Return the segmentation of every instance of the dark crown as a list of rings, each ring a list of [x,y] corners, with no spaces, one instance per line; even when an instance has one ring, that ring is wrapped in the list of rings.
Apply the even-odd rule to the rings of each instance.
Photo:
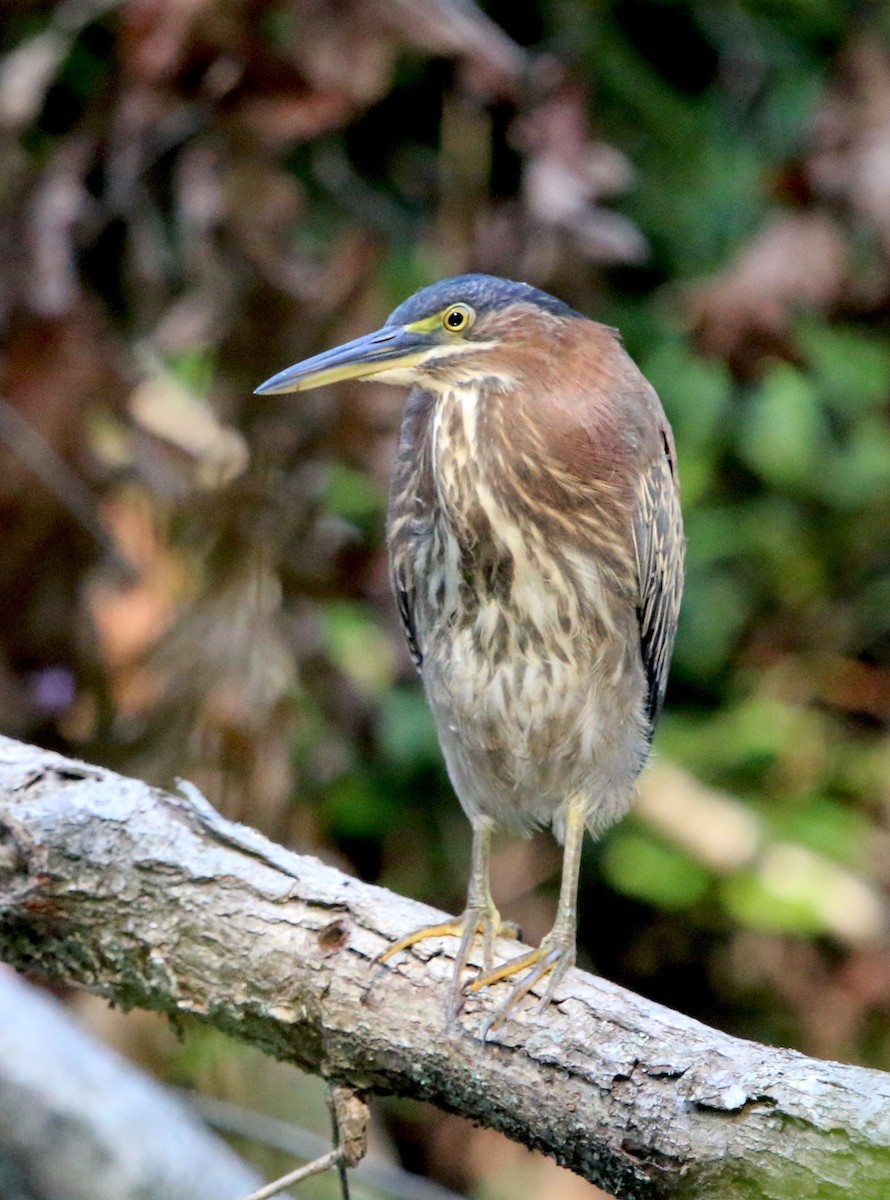
[[[386,326],[410,324],[436,314],[452,304],[463,302],[473,307],[479,315],[504,309],[515,303],[531,304],[556,316],[577,317],[582,315],[560,300],[528,284],[482,274],[468,274],[443,280],[420,290],[396,308],[387,319]]]

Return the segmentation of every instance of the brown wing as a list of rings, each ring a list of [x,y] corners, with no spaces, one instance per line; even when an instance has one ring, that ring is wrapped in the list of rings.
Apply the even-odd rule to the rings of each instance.
[[[415,597],[413,582],[409,582],[405,577],[405,572],[394,567],[391,574],[392,583],[405,636],[411,657],[419,672],[422,668],[423,658],[418,639],[416,621],[414,613]]]
[[[648,681],[647,710],[653,729],[662,706],[678,622],[683,584],[685,548],[673,440],[669,427],[665,425],[662,430],[663,452],[641,478],[634,518],[634,534],[639,582],[638,610],[642,658]]]
[[[421,543],[431,536],[433,493],[430,453],[431,419],[435,399],[428,393],[414,388],[408,399],[401,429],[390,492],[387,532],[392,584],[409,650],[416,667],[421,671],[423,656],[418,630],[416,564]]]

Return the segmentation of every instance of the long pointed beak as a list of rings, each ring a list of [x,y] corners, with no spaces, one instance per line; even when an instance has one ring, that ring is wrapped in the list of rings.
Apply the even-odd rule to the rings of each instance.
[[[307,359],[276,374],[255,389],[255,394],[272,395],[303,391],[353,378],[366,378],[395,367],[411,367],[421,362],[430,348],[430,339],[428,334],[398,326],[384,328]]]

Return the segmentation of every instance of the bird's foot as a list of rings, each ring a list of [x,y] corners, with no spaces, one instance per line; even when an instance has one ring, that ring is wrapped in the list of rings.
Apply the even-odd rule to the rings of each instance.
[[[489,1034],[503,1024],[520,1000],[548,975],[547,984],[538,1011],[543,1011],[552,1000],[556,988],[569,968],[575,964],[576,951],[574,931],[568,932],[554,930],[545,936],[538,948],[505,963],[493,970],[485,971],[463,987],[464,993],[476,993],[502,980],[515,979],[510,993],[482,1027],[482,1037],[485,1041]]]
[[[379,964],[384,964],[400,952],[410,948],[423,940],[442,937],[455,937],[460,939],[448,1000],[447,1019],[449,1024],[456,1018],[464,998],[462,976],[468,965],[476,939],[481,938],[483,954],[483,971],[491,974],[493,965],[494,944],[497,937],[506,937],[516,939],[519,935],[518,927],[514,923],[503,921],[497,909],[492,902],[484,905],[468,907],[461,917],[450,922],[424,927],[404,937],[383,951],[375,960]]]

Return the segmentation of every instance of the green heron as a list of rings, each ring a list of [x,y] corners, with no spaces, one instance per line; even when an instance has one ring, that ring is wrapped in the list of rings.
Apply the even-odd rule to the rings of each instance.
[[[664,694],[681,599],[684,545],[672,433],[658,397],[624,349],[617,334],[532,286],[483,275],[464,275],[426,287],[395,309],[380,330],[290,367],[256,389],[261,394],[290,393],[353,378],[410,386],[392,482],[387,524],[392,580],[407,642],[424,684],[452,784],[472,827],[472,862],[466,910],[458,920],[416,931],[386,949],[382,962],[427,937],[459,936],[448,1017],[456,1016],[464,994],[510,978],[511,990],[484,1030],[499,1025],[522,997],[546,979],[542,1008],[575,958],[577,891],[584,828],[596,835],[625,814],[631,804]],[[565,849],[556,923],[537,948],[494,966],[494,939],[510,934],[494,903],[489,886],[490,838],[496,825],[527,831],[549,824]],[[469,984],[462,983],[477,938],[481,938],[483,969]]]

